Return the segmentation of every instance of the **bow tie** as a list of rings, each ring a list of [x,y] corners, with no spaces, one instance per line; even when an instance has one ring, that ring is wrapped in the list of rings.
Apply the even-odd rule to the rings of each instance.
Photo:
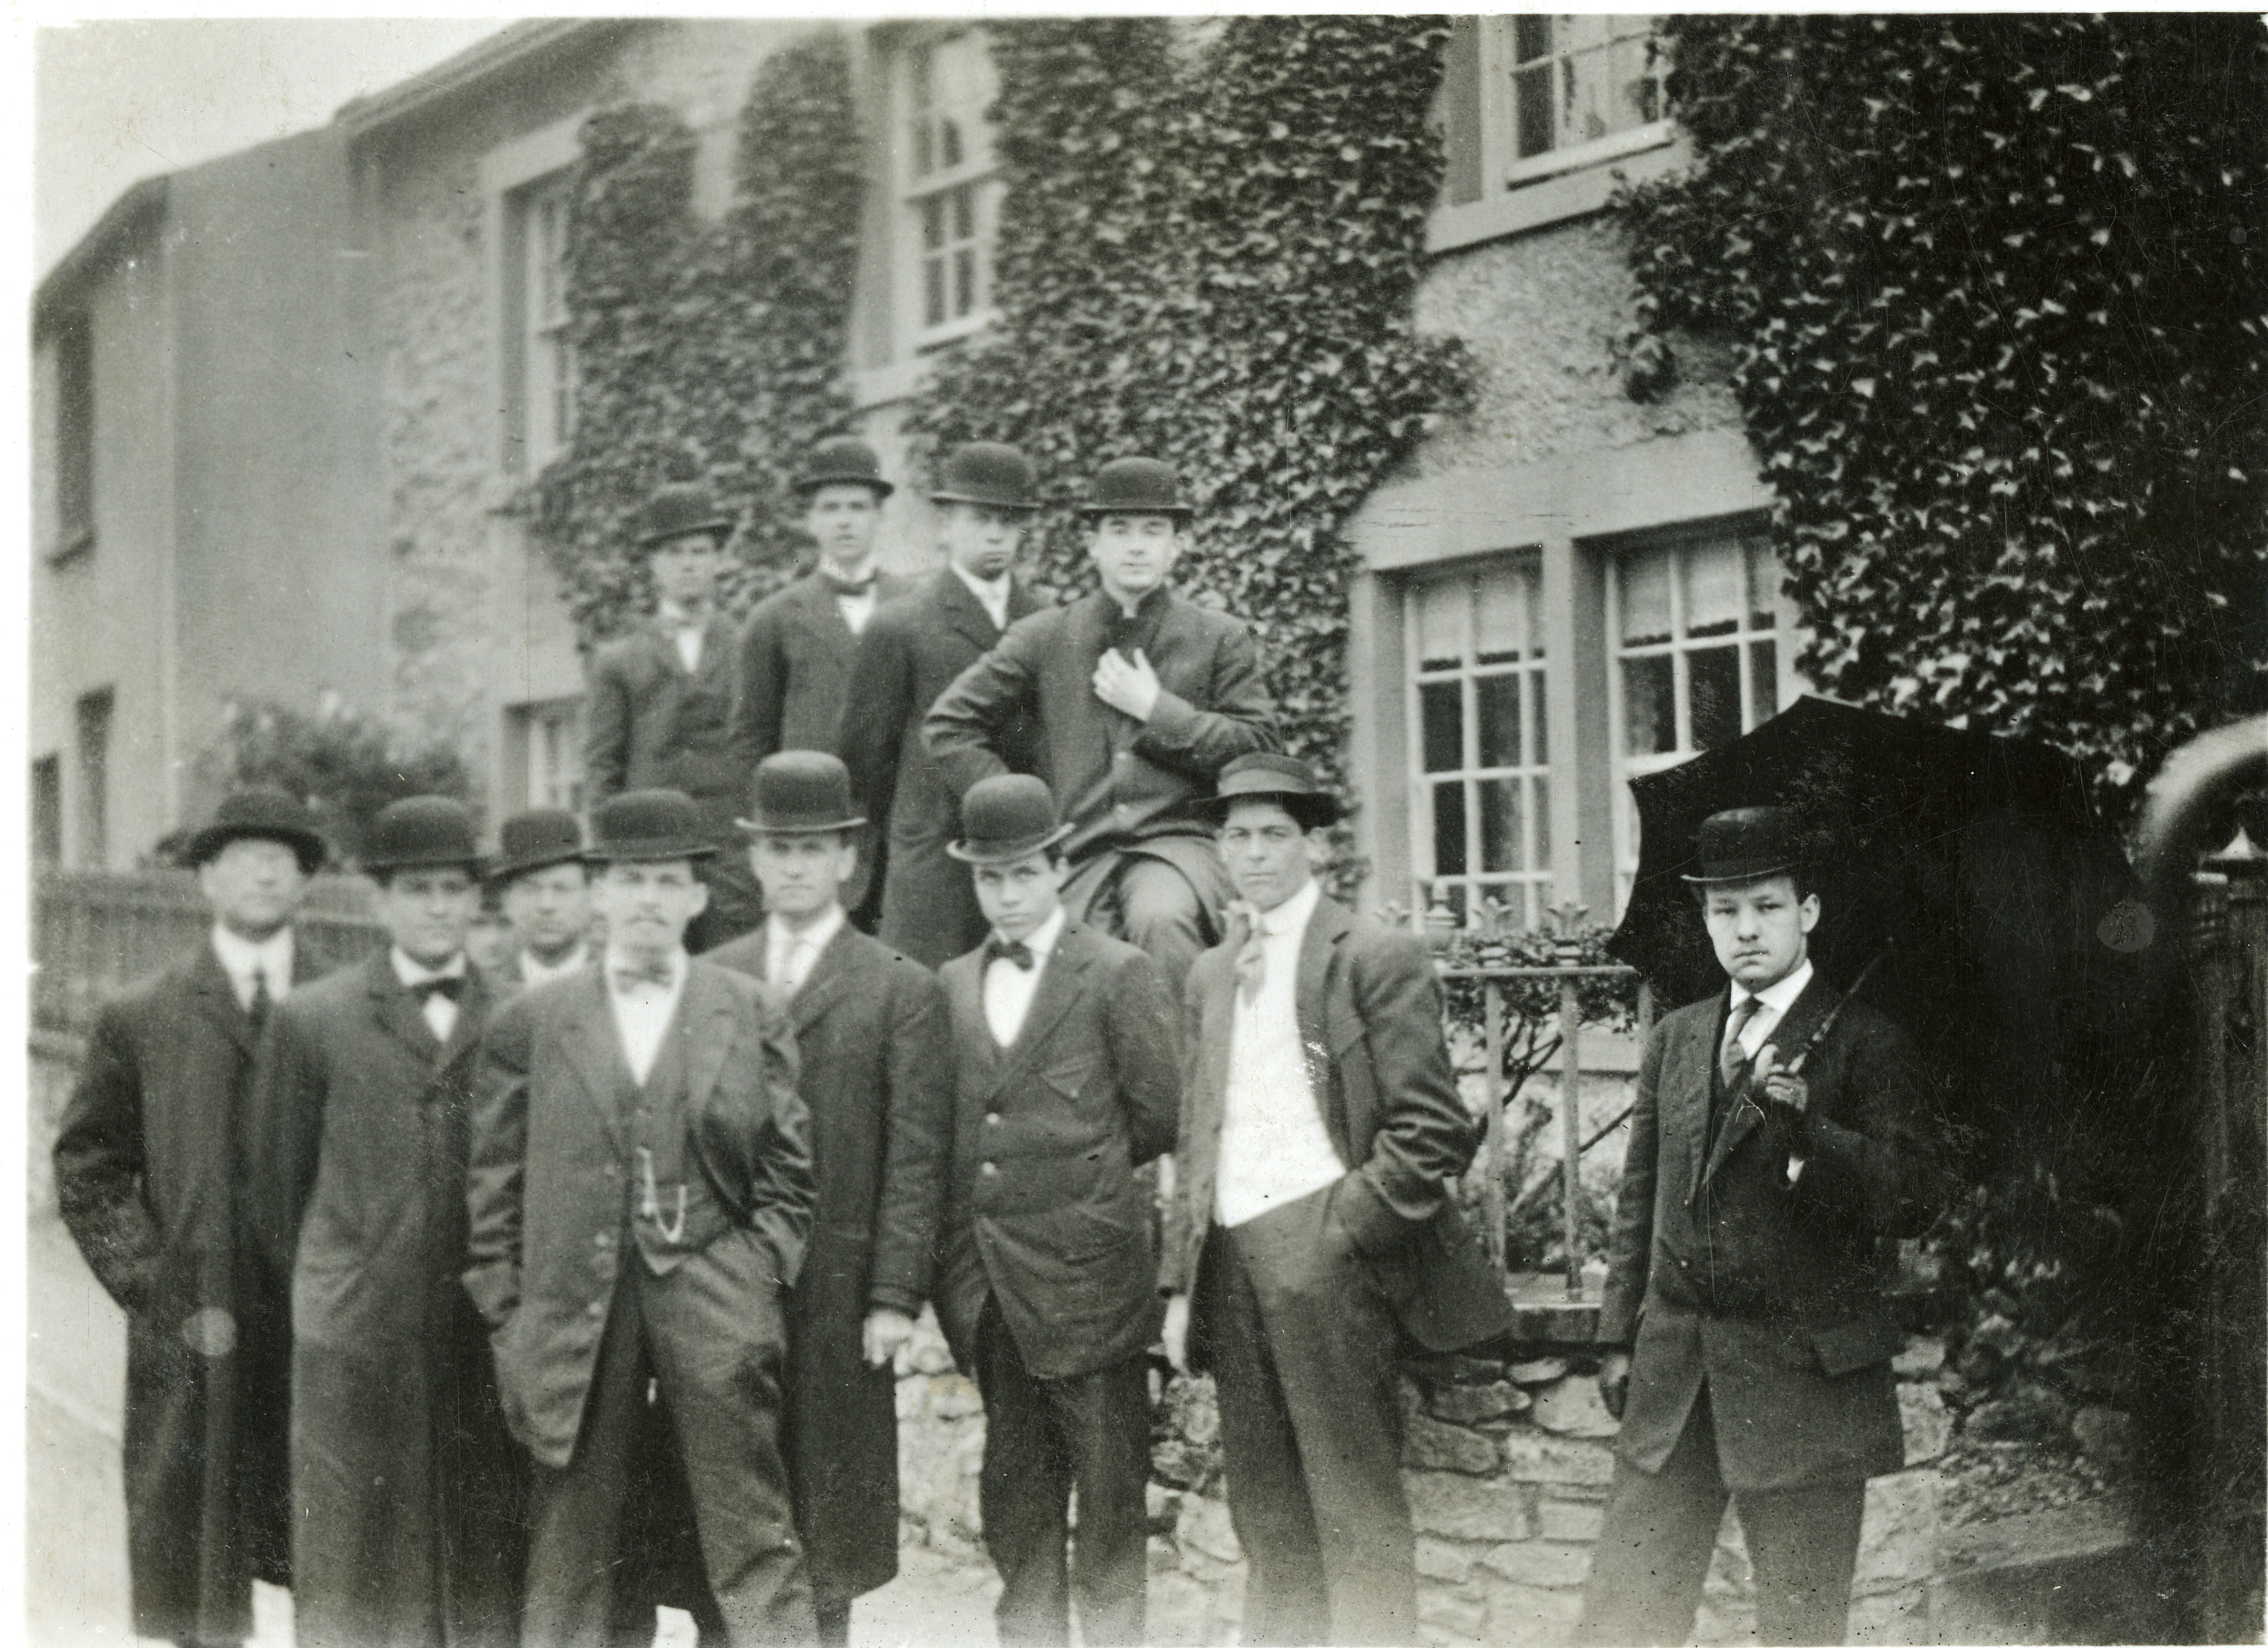
[[[1029,946],[1021,941],[1005,941],[995,936],[987,940],[985,946],[985,960],[988,967],[994,960],[1005,960],[1020,970],[1030,972],[1035,965],[1036,958]]]
[[[854,582],[844,579],[831,572],[821,570],[820,575],[828,586],[832,593],[837,597],[858,597],[872,593],[875,587],[877,574],[870,571],[861,581]]]
[[[467,980],[461,974],[457,975],[430,977],[411,982],[407,988],[417,997],[420,1006],[438,995],[453,1002],[460,1000]]]
[[[665,959],[650,964],[619,964],[608,970],[616,991],[626,993],[648,985],[666,990],[673,981],[673,969],[668,960]]]

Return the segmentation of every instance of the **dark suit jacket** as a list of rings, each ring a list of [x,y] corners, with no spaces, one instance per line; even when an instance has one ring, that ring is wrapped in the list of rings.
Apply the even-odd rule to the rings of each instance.
[[[812,1236],[792,1300],[788,1454],[798,1489],[798,1515],[818,1586],[834,1594],[856,1594],[886,1583],[896,1572],[899,1529],[895,1384],[890,1368],[869,1369],[863,1356],[863,1322],[870,1308],[888,1307],[914,1316],[927,1296],[952,1153],[954,1077],[945,990],[931,972],[846,923],[828,943],[787,1005],[797,1039],[799,1093],[809,1110],[817,1191]],[[767,933],[762,928],[707,956],[707,960],[763,977]]]
[[[681,1167],[662,1175],[694,1192],[674,1251],[627,1253],[623,1232],[636,1166],[629,1111],[637,1090],[622,1050],[600,968],[528,990],[503,1004],[484,1039],[469,1191],[470,1238],[462,1284],[495,1331],[497,1362],[509,1389],[515,1434],[541,1464],[563,1468],[571,1458],[619,1267],[623,1262],[695,1262],[703,1248],[733,1230],[753,1230],[769,1247],[781,1284],[793,1284],[809,1233],[813,1190],[807,1113],[795,1089],[797,1062],[792,1029],[778,1002],[755,980],[695,959],[665,1048],[648,1083],[648,1098],[677,1112],[656,1116],[654,1136],[679,1142]],[[674,1084],[666,1080],[663,1065],[674,1058],[681,1068]]]
[[[1718,1098],[1727,1118],[1709,1146],[1712,1091],[1730,995],[1727,993],[1671,1012],[1654,1029],[1643,1056],[1598,1335],[1602,1343],[1634,1343],[1632,1381],[1617,1448],[1641,1469],[1658,1470],[1674,1446],[1705,1377],[1728,1485],[1754,1491],[1851,1479],[1900,1468],[1903,1438],[1888,1364],[1904,1341],[1881,1298],[1877,1239],[1920,1233],[1931,1218],[1933,1181],[1917,1056],[1903,1031],[1862,1002],[1852,1003],[1810,1055],[1802,1073],[1810,1093],[1804,1171],[1792,1188],[1786,1180],[1793,1137],[1783,1118],[1765,1115],[1746,1092]],[[1838,998],[1817,974],[1766,1039],[1786,1060],[1804,1046]]]
[[[1280,747],[1259,649],[1241,622],[1159,589],[1130,623],[1112,599],[1099,592],[1069,606],[1046,609],[1013,624],[998,645],[963,673],[930,710],[923,728],[925,744],[956,798],[982,779],[1010,769],[1010,739],[1023,717],[1036,717],[1041,736],[1038,774],[1048,782],[1064,820],[1076,826],[1064,848],[1073,862],[1146,838],[1212,834],[1194,804],[1211,796],[1219,769],[1237,755]],[[1143,650],[1158,673],[1162,690],[1149,722],[1140,723],[1095,697],[1092,677],[1103,652],[1115,647],[1126,655]]]
[[[714,840],[737,842],[731,823],[747,804],[751,767],[732,744],[731,713],[736,686],[736,640],[729,619],[713,615],[704,631],[700,669],[688,674],[673,637],[654,622],[599,649],[591,667],[586,713],[585,769],[591,806],[627,790],[662,787],[681,790],[695,800]]]
[[[858,639],[850,629],[825,578],[815,570],[776,592],[755,607],[740,634],[733,733],[746,772],[771,754],[785,749],[836,750]],[[906,578],[880,572],[876,579],[877,610],[909,588]]]
[[[135,985],[100,1010],[53,1151],[59,1210],[97,1277],[129,1314],[124,1454],[134,1621],[137,1636],[232,1640],[251,1635],[251,1578],[289,1582],[288,1434],[291,1346],[287,1288],[254,1252],[245,1197],[254,1033],[209,939],[159,975]],[[191,1314],[211,1308],[236,1326],[232,1350],[188,1355],[182,1334]],[[295,987],[313,980],[305,945],[295,945]]]
[[[1101,1370],[1139,1353],[1152,1339],[1160,1319],[1151,1196],[1132,1169],[1170,1148],[1178,1103],[1179,1039],[1172,1003],[1153,962],[1140,950],[1079,924],[1067,923],[1043,969],[1028,1015],[1012,1047],[995,1044],[982,1006],[982,949],[947,963],[941,975],[950,1003],[958,1065],[954,1162],[936,1299],[940,1322],[964,1369],[972,1365],[978,1316],[988,1296],[994,1298],[1027,1366],[1040,1379],[1063,1379]]]
[[[932,969],[982,942],[986,931],[968,868],[947,857],[945,845],[960,835],[959,798],[922,743],[923,717],[946,688],[1002,638],[986,609],[950,566],[877,611],[861,638],[843,721],[839,754],[850,768],[861,811],[887,839],[879,938]],[[1029,723],[1004,732],[999,740],[1012,770],[1030,771],[1035,761]],[[1012,581],[1007,612],[1011,624],[1043,606],[1027,587]]]
[[[1353,917],[1328,897],[1319,900],[1301,942],[1296,1004],[1307,1079],[1336,1154],[1351,1171],[1331,1191],[1331,1209],[1408,1331],[1429,1350],[1457,1349],[1506,1331],[1513,1321],[1502,1282],[1455,1207],[1451,1191],[1476,1150],[1479,1131],[1460,1100],[1442,1033],[1440,988],[1422,939]],[[1188,1062],[1163,1285],[1174,1292],[1191,1289],[1213,1209],[1235,1004],[1234,959],[1246,937],[1241,923],[1230,940],[1205,953],[1192,969],[1185,990]]]

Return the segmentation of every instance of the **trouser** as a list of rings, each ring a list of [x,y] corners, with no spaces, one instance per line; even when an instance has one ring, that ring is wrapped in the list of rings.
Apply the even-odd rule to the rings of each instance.
[[[1089,1645],[1142,1643],[1145,1614],[1150,1416],[1145,1358],[1138,1356],[1088,1374],[1043,1379],[1029,1372],[994,1301],[988,1299],[978,1320],[975,1360],[988,1424],[979,1487],[985,1545],[1004,1584],[995,1615],[1001,1648],[1069,1644],[1070,1599],[1076,1595],[1082,1642]],[[1067,1561],[1073,1490],[1077,1494],[1077,1539]]]
[[[1660,1472],[1651,1475],[1619,1460],[1603,1529],[1594,1549],[1577,1641],[1602,1645],[1679,1644],[1688,1641],[1727,1497],[1734,1499],[1751,1567],[1759,1641],[1777,1644],[1833,1644],[1844,1641],[1865,1497],[1863,1479],[1733,1496],[1723,1481],[1708,1389],[1705,1383],[1678,1440]]]
[[[1199,1349],[1216,1377],[1231,1519],[1248,1562],[1241,1640],[1250,1644],[1410,1644],[1418,1640],[1413,1527],[1400,1472],[1401,1431],[1396,1368],[1399,1327],[1364,1262],[1326,1217],[1331,1191],[1320,1190],[1233,1228],[1213,1227],[1201,1254],[1194,1313],[1201,1328]]]
[[[600,1648],[622,1620],[615,1591],[622,1579],[626,1504],[632,1489],[650,1486],[653,1452],[669,1443],[668,1429],[645,1395],[651,1377],[674,1419],[707,1585],[730,1648],[814,1642],[812,1593],[792,1527],[786,1468],[777,1439],[785,1344],[784,1306],[760,1236],[733,1230],[663,1276],[651,1276],[630,1252],[615,1290],[574,1453],[565,1468],[536,1467],[523,1640],[526,1648]]]
[[[1221,938],[1215,916],[1183,872],[1170,862],[1138,852],[1105,851],[1077,867],[1064,884],[1064,899],[1073,916],[1145,951],[1156,962],[1176,1002],[1196,959]]]

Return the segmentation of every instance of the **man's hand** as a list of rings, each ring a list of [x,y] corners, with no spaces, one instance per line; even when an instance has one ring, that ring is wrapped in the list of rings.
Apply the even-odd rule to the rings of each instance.
[[[1102,653],[1092,679],[1095,694],[1103,703],[1145,724],[1152,714],[1161,689],[1157,674],[1142,650],[1137,648],[1130,663],[1114,648]]]
[[[1162,1331],[1163,1342],[1170,1362],[1177,1372],[1189,1372],[1187,1344],[1190,1314],[1190,1299],[1187,1293],[1175,1293],[1168,1297]]]
[[[863,1326],[863,1351],[867,1365],[878,1367],[893,1362],[898,1350],[909,1342],[915,1332],[915,1321],[900,1311],[878,1306],[868,1313]]]
[[[1760,1050],[1753,1068],[1754,1076],[1765,1098],[1771,1102],[1785,1106],[1800,1115],[1808,1108],[1808,1085],[1800,1076],[1778,1069],[1778,1048],[1768,1045]]]
[[[1611,1416],[1619,1421],[1624,1414],[1632,1357],[1626,1352],[1616,1351],[1606,1354],[1602,1359],[1597,1377],[1598,1388],[1603,1403]]]

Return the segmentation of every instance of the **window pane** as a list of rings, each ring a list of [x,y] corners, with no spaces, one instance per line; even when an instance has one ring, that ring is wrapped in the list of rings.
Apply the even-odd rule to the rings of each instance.
[[[1608,135],[1610,129],[1606,106],[1607,92],[1602,82],[1607,66],[1607,55],[1603,48],[1581,52],[1563,59],[1563,112],[1560,126],[1564,145],[1595,141]]]
[[[1778,711],[1776,643],[1764,641],[1752,644],[1749,650],[1751,725],[1768,718]]]
[[[972,313],[975,306],[975,258],[972,251],[965,247],[954,254],[954,293],[953,313],[955,318],[964,317]]]
[[[1546,676],[1542,671],[1531,671],[1528,676],[1531,717],[1529,747],[1532,765],[1542,767],[1549,762],[1546,696]]]
[[[1758,534],[1744,541],[1748,569],[1751,627],[1761,629],[1776,628],[1777,604],[1781,586],[1781,571],[1769,539]]]
[[[1693,546],[1682,556],[1684,576],[1684,634],[1694,636],[1731,633],[1737,629],[1743,600],[1742,547],[1738,542],[1718,542]]]
[[[940,257],[925,260],[924,266],[924,325],[932,327],[943,324],[946,318],[944,261]]]
[[[1461,580],[1439,580],[1422,585],[1418,592],[1418,654],[1421,669],[1454,666],[1464,657],[1464,613],[1468,599],[1467,585]]]
[[[1462,875],[1467,872],[1463,783],[1453,782],[1432,786],[1434,872],[1440,875]]]
[[[1475,645],[1476,661],[1485,664],[1518,660],[1530,643],[1530,578],[1525,569],[1498,569],[1484,574],[1478,583]]]
[[[1551,65],[1548,62],[1534,68],[1517,70],[1513,77],[1516,121],[1517,158],[1524,159],[1550,151],[1552,147]]]
[[[1540,776],[1529,781],[1535,843],[1532,867],[1539,871],[1549,868],[1550,862],[1549,781]]]
[[[1426,882],[1423,887],[1423,896],[1420,909],[1421,919],[1431,909],[1437,887],[1443,901],[1458,923],[1462,924],[1467,909],[1467,889],[1461,884],[1442,885]]]
[[[1420,694],[1424,770],[1430,772],[1458,771],[1463,769],[1462,682],[1451,681],[1421,686]]]
[[[1672,658],[1667,655],[1625,659],[1623,664],[1625,754],[1645,755],[1674,752],[1677,747],[1675,726]]]
[[[1697,752],[1718,748],[1737,738],[1742,731],[1738,649],[1727,647],[1696,650],[1686,654],[1689,673],[1688,685],[1693,747]]]
[[[952,190],[950,194],[953,213],[953,237],[957,240],[967,240],[975,235],[973,215],[974,185],[964,185]]]
[[[1480,781],[1479,791],[1483,872],[1521,871],[1528,867],[1525,862],[1521,813],[1521,780],[1515,777]]]
[[[1521,682],[1519,673],[1480,677],[1476,681],[1478,751],[1478,762],[1483,769],[1521,766]]]
[[[959,166],[964,160],[964,148],[960,121],[946,116],[939,120],[943,168],[949,169]]]
[[[1627,646],[1662,642],[1670,639],[1669,557],[1666,551],[1651,551],[1630,556],[1620,564],[1619,576],[1621,641]]]
[[[1548,55],[1551,48],[1551,22],[1549,16],[1531,15],[1518,15],[1513,18],[1515,63],[1526,63]]]
[[[1651,40],[1644,34],[1619,38],[1609,52],[1609,118],[1616,129],[1625,129],[1661,118],[1660,81]]]
[[[922,234],[924,249],[927,251],[939,250],[945,246],[946,239],[944,201],[940,196],[932,195],[924,198],[919,202],[922,219]]]

